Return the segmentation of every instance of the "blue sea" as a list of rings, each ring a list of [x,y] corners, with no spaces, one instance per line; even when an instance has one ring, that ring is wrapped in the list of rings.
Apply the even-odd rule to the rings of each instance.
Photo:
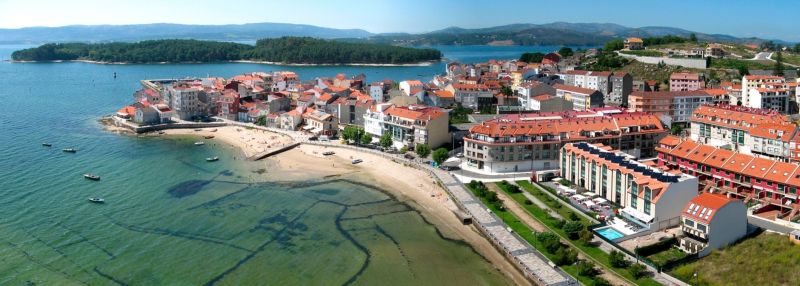
[[[445,62],[419,67],[295,66],[237,63],[191,64],[112,65],[81,63],[9,63],[12,51],[29,46],[0,44],[0,248],[0,285],[246,285],[431,284],[444,285],[505,284],[511,283],[467,244],[444,236],[417,211],[376,187],[349,179],[309,178],[293,181],[272,175],[277,165],[270,161],[242,162],[240,151],[215,141],[198,148],[192,144],[196,138],[135,137],[105,132],[97,120],[130,102],[142,78],[227,77],[253,71],[293,70],[304,79],[345,73],[349,75],[364,73],[370,81],[386,79],[427,79],[444,71]],[[516,58],[526,51],[553,51],[558,47],[505,47],[467,46],[463,47],[439,47],[447,59],[468,62]],[[81,175],[90,172],[103,176],[99,182],[85,180]],[[100,205],[87,202],[88,197],[104,197],[108,203]],[[220,163],[204,162],[208,156],[221,156]],[[62,153],[61,148],[77,148],[76,154]],[[54,145],[50,149],[41,145],[44,141]]]

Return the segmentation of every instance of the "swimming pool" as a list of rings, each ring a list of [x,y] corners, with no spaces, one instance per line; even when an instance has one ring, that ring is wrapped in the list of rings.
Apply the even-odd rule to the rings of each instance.
[[[596,230],[597,233],[606,238],[612,241],[623,237],[624,235],[616,230],[610,227],[606,227],[606,228]]]

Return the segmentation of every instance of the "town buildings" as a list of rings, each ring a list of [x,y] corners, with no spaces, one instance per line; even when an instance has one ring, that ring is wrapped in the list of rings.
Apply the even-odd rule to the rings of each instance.
[[[791,218],[797,215],[800,206],[797,202],[800,185],[800,167],[796,164],[757,157],[739,152],[698,143],[690,139],[685,139],[669,136],[661,140],[658,147],[658,164],[699,178],[702,187],[702,191],[728,195],[729,197],[741,199],[746,203],[760,203],[763,207],[776,210],[783,216]]]
[[[573,109],[578,111],[591,109],[604,106],[603,94],[596,90],[561,84],[554,84],[553,87],[556,91],[555,95],[567,101],[572,101]]]
[[[463,107],[478,110],[484,107],[491,106],[494,102],[494,96],[487,86],[482,84],[467,84],[455,83],[446,87],[445,90],[454,94],[454,98],[456,102],[460,103]]]
[[[620,215],[643,228],[639,233],[646,233],[676,226],[680,224],[681,210],[690,200],[697,196],[698,184],[698,179],[688,175],[666,172],[660,169],[636,161],[634,157],[601,144],[591,144],[583,142],[566,144],[560,151],[559,155],[561,176],[574,183],[578,186],[596,194],[603,198],[620,206]]]
[[[628,107],[630,111],[651,113],[660,117],[667,125],[688,123],[693,111],[702,104],[716,103],[716,97],[702,90],[694,91],[653,91],[649,92],[641,91],[636,91],[631,94],[628,99]]]
[[[691,200],[683,209],[681,216],[681,228],[682,234],[678,248],[690,254],[697,254],[701,257],[706,256],[712,251],[731,244],[743,238],[747,233],[747,210],[741,200],[729,198],[724,195],[708,193],[702,193]]]
[[[798,147],[796,139],[798,127],[785,115],[781,114],[774,110],[752,108],[722,104],[716,105],[703,105],[697,108],[691,117],[690,137],[694,141],[709,145],[738,151],[745,154],[769,158],[782,161],[800,161],[796,153]]]
[[[448,129],[449,125],[449,117],[447,113],[440,108],[417,105],[411,105],[403,107],[397,106],[390,104],[379,104],[367,112],[363,115],[365,132],[371,134],[375,137],[380,137],[385,133],[389,133],[393,141],[393,145],[398,149],[404,147],[413,148],[418,144],[427,144],[431,149],[436,148],[450,142],[450,138]]]
[[[631,37],[630,38],[626,38],[623,43],[623,47],[624,49],[633,50],[639,50],[644,49],[644,46],[643,41],[641,38]]]
[[[772,109],[785,114],[789,111],[789,104],[793,90],[791,90],[786,82],[785,78],[779,76],[759,75],[745,75],[742,79],[742,96],[741,100],[742,106],[757,108]]]
[[[693,91],[705,88],[705,81],[702,75],[697,73],[681,72],[671,74],[669,79],[670,91]]]
[[[563,80],[565,85],[568,85],[600,91],[604,96],[603,103],[619,105],[627,102],[628,95],[633,91],[633,83],[632,76],[625,72],[603,72],[579,70],[570,70],[558,73],[558,76]]]
[[[640,158],[649,158],[656,156],[654,144],[668,132],[657,117],[646,113],[629,112],[616,108],[600,108],[591,110],[530,114],[512,114],[485,121],[471,128],[469,136],[465,137],[464,158],[463,168],[485,173],[502,173],[538,170],[558,170],[558,151],[564,144],[572,142],[582,142],[601,143]]]

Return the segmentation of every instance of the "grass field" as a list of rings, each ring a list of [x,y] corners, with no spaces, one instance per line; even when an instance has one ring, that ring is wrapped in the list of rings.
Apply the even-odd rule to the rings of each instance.
[[[670,249],[657,253],[651,255],[646,257],[648,259],[654,263],[654,264],[662,266],[670,262],[679,260],[686,257],[687,255],[686,253],[674,247],[670,248]]]
[[[785,235],[763,233],[755,237],[746,240],[738,244],[713,252],[708,256],[694,262],[679,267],[672,271],[673,275],[685,281],[695,284],[696,279],[700,281],[699,285],[798,285],[800,278],[800,246],[792,244]],[[694,272],[698,272],[698,278],[692,278]]]
[[[628,54],[632,55],[641,56],[660,57],[664,55],[662,52],[654,50],[621,50],[620,52],[624,54]]]

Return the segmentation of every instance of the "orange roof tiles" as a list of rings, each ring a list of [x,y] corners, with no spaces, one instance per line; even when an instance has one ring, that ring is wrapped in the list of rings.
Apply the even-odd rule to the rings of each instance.
[[[698,196],[691,199],[684,208],[682,212],[682,215],[706,224],[713,220],[714,215],[723,207],[729,203],[736,201],[736,199],[727,198],[726,196],[718,194],[707,193],[703,193]]]

